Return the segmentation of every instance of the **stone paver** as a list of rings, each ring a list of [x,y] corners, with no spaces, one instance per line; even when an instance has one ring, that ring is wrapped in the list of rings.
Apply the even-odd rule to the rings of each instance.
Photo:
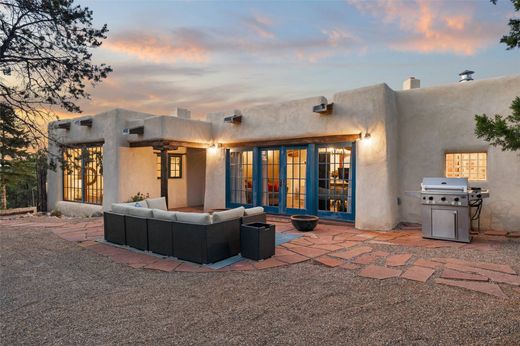
[[[172,271],[180,265],[182,264],[182,262],[177,260],[169,259],[160,259],[160,260],[144,266],[143,268],[148,269],[170,272]]]
[[[400,277],[410,280],[422,282],[426,282],[433,274],[435,270],[431,268],[416,266],[410,266]]]
[[[257,269],[254,266],[252,261],[248,260],[242,260],[242,261],[235,263],[229,266],[229,269],[232,271],[248,271]]]
[[[319,245],[314,245],[310,247],[315,248],[330,251],[336,251],[344,248],[343,246],[334,244],[317,244]]]
[[[320,249],[309,247],[295,247],[290,250],[306,257],[311,258],[317,257],[325,254],[329,252],[328,250]]]
[[[210,268],[201,266],[201,265],[185,262],[184,262],[175,268],[175,271],[182,272],[197,272],[199,273],[212,271]]]
[[[482,275],[488,277],[492,281],[500,283],[504,283],[517,286],[520,286],[520,276],[498,272],[493,271],[480,268],[472,267],[465,266],[451,263],[446,263],[445,266],[447,268],[456,270],[464,272],[474,273]]]
[[[440,263],[436,262],[426,259],[418,258],[413,264],[416,266],[426,267],[435,269],[440,267],[443,265]]]
[[[335,267],[343,263],[345,261],[344,260],[326,255],[325,256],[321,256],[316,258],[314,258],[314,260],[320,263],[329,267]]]
[[[446,267],[441,274],[441,278],[450,279],[460,280],[479,281],[489,281],[489,278],[486,277],[479,274],[463,272],[447,268]]]
[[[406,253],[404,254],[398,254],[387,257],[386,261],[386,265],[389,266],[402,266],[406,264],[406,262],[413,256],[410,254]]]
[[[464,244],[426,239],[422,238],[420,229],[409,229],[387,232],[356,231],[352,226],[319,224],[315,231],[303,234],[294,230],[290,222],[269,220],[276,225],[278,231],[303,236],[276,247],[273,258],[258,262],[246,259],[215,271],[209,267],[170,258],[166,259],[100,242],[103,238],[103,219],[77,222],[77,219],[61,219],[40,217],[27,220],[7,220],[9,227],[38,227],[51,231],[63,239],[75,242],[84,249],[108,257],[113,261],[134,268],[141,268],[166,272],[176,271],[191,272],[237,271],[260,270],[296,264],[310,259],[325,266],[358,271],[359,276],[381,279],[399,276],[405,279],[420,282],[427,282],[437,269],[440,274],[439,283],[463,288],[503,297],[503,293],[497,283],[511,285],[507,292],[520,292],[520,278],[509,264],[498,264],[464,260],[456,258],[421,258],[421,252],[414,252],[416,259],[411,263],[412,253],[396,253],[401,246],[418,248],[433,249],[446,247],[459,248],[463,251],[484,251],[497,250],[507,238],[493,233],[486,235],[477,235],[472,243]],[[385,247],[386,251],[374,249],[370,245],[393,245]],[[391,267],[412,265],[401,269]],[[384,262],[385,266],[377,265]]]
[[[372,251],[372,247],[360,246],[362,247],[357,247],[353,249],[332,253],[329,255],[345,259],[350,259],[363,254],[368,253]]]
[[[274,259],[290,264],[299,263],[308,260],[309,258],[305,256],[292,253],[294,254],[278,256],[273,257]]]
[[[274,258],[270,258],[265,260],[254,263],[253,264],[253,265],[255,268],[260,270],[269,268],[273,268],[281,266],[288,264],[287,263],[280,261]]]
[[[449,263],[456,264],[464,266],[479,268],[495,271],[511,274],[517,274],[509,265],[499,264],[480,262],[475,262],[469,261],[453,258],[434,258],[431,260],[438,262],[445,263]]]
[[[376,261],[378,257],[372,254],[368,253],[357,257],[352,260],[352,263],[363,265],[371,264],[375,262]]]
[[[369,278],[380,279],[385,279],[394,277],[398,277],[401,273],[401,270],[374,265],[369,265],[363,269],[357,274],[360,276]]]
[[[470,290],[479,292],[491,295],[500,298],[508,298],[497,284],[484,282],[466,281],[452,280],[439,278],[434,280],[438,284],[446,285],[463,288]]]
[[[344,269],[351,270],[355,270],[360,268],[360,266],[356,264],[350,263],[345,263],[338,266]]]

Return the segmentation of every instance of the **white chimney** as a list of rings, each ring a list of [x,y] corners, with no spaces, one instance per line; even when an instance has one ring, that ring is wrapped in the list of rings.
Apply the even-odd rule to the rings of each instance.
[[[192,118],[191,117],[191,111],[187,109],[183,108],[177,108],[179,107],[175,108],[172,114],[170,115],[175,116],[179,118],[188,119]]]
[[[420,88],[420,80],[415,78],[416,77],[410,77],[404,81],[403,84],[403,90],[407,90],[411,89]]]
[[[460,73],[459,74],[460,78],[459,82],[468,82],[473,80],[472,75],[472,74],[476,73],[474,71],[466,70]]]

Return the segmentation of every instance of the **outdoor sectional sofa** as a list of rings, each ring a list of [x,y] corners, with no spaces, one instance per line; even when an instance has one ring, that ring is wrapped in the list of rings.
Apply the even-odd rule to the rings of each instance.
[[[242,207],[213,213],[191,213],[168,211],[163,197],[131,203],[117,203],[112,205],[112,211],[104,213],[104,232],[105,240],[116,244],[125,245],[138,249],[202,264],[213,263],[238,254],[240,250],[240,225],[258,222],[265,223],[266,217],[263,208],[259,207],[246,209]]]

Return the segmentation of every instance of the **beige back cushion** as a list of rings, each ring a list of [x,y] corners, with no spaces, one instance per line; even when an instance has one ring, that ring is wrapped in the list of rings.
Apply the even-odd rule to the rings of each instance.
[[[246,216],[257,215],[264,213],[264,208],[262,207],[255,207],[253,208],[249,208],[245,209],[245,214]]]
[[[120,214],[126,214],[126,209],[130,206],[126,203],[113,203],[111,208],[112,212]]]
[[[147,204],[146,200],[142,200],[142,201],[133,202],[121,203],[128,206],[140,207],[145,208],[149,208],[148,204]]]
[[[167,210],[166,200],[165,197],[161,197],[157,198],[153,198],[144,200],[147,202],[148,208],[153,209],[159,209],[165,211]]]
[[[192,213],[182,212],[178,212],[176,213],[177,221],[190,223],[201,224],[205,225],[211,223],[211,218],[209,213]]]
[[[139,207],[127,206],[126,209],[126,215],[139,217],[144,218],[151,218],[153,217],[153,213],[152,209],[145,208],[143,207]]]
[[[156,219],[168,221],[177,221],[177,212],[167,211],[166,211],[159,209],[152,209],[153,213],[153,217]]]
[[[213,223],[216,223],[239,218],[243,216],[244,216],[244,212],[245,208],[243,207],[239,207],[237,208],[236,208],[224,211],[216,212],[213,213]]]

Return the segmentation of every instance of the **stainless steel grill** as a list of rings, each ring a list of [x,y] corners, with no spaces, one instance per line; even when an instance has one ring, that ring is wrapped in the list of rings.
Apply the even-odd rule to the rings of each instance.
[[[488,190],[473,189],[468,187],[468,182],[467,178],[423,178],[420,195],[422,206],[422,227],[423,237],[427,238],[440,239],[464,242],[471,242],[471,237],[470,232],[472,219],[479,218],[482,205],[482,199],[489,196]],[[471,216],[471,206],[476,207],[475,214]]]

